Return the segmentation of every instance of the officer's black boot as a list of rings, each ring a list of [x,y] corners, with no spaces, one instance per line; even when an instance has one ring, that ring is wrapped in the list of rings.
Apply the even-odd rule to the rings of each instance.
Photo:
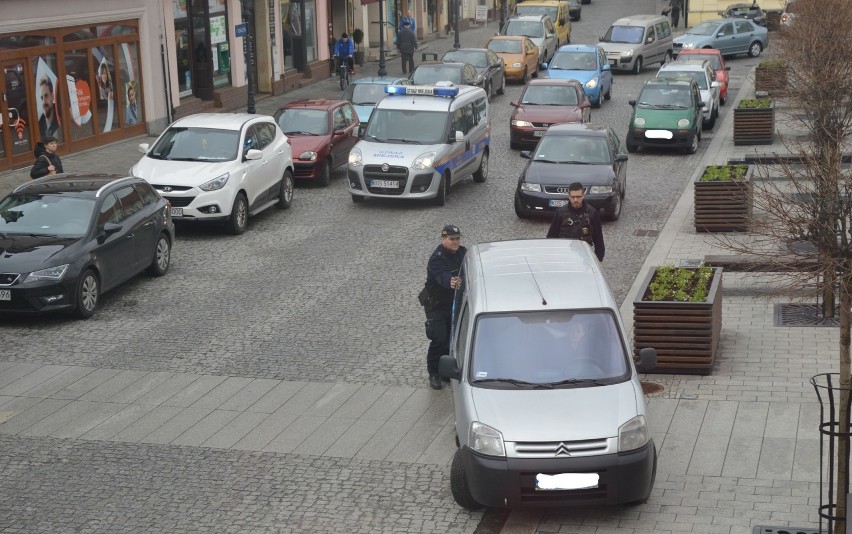
[[[430,387],[433,389],[438,390],[442,389],[443,385],[439,375],[435,374],[430,374],[429,379]]]

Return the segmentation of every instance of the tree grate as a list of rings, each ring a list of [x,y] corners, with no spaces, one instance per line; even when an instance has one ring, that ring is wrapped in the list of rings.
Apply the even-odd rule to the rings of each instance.
[[[838,316],[839,310],[835,308],[835,316],[832,318],[823,318],[819,307],[815,304],[782,303],[784,304],[775,304],[774,309],[774,326],[779,327],[835,327],[839,326],[839,321]]]
[[[757,526],[753,527],[753,534],[820,534],[821,529],[790,527],[774,527],[757,525]]]
[[[658,237],[659,235],[659,231],[657,230],[639,229],[634,232],[635,237],[636,236],[653,237]]]

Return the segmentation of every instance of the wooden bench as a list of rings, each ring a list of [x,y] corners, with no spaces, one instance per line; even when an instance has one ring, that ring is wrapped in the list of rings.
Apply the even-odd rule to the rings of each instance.
[[[726,271],[737,272],[807,272],[819,270],[820,263],[816,260],[799,256],[778,257],[770,258],[760,255],[740,254],[742,255],[734,254],[730,255],[704,255],[704,264],[713,267],[723,267]]]

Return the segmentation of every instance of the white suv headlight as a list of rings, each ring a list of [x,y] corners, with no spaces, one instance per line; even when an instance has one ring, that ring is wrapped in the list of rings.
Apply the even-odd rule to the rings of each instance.
[[[485,455],[505,457],[505,448],[502,434],[494,428],[479,422],[475,421],[471,423],[469,439],[469,443],[472,450]]]
[[[299,156],[298,159],[304,160],[315,161],[317,157],[317,153],[314,151],[304,151],[306,152],[302,152]]]
[[[645,418],[643,415],[638,415],[627,422],[620,427],[618,433],[618,452],[625,452],[637,449],[647,444],[650,438]]]
[[[422,170],[432,168],[434,162],[434,158],[437,152],[431,151],[422,154],[415,159],[411,167],[412,169],[417,170]]]
[[[65,264],[32,272],[27,276],[23,283],[42,281],[58,281],[62,279],[70,264]]]
[[[359,148],[351,148],[348,158],[348,163],[350,167],[357,167],[361,166],[362,162],[362,154]]]
[[[229,172],[222,175],[207,182],[198,186],[201,190],[209,192],[218,190],[223,188],[226,184],[229,178]]]

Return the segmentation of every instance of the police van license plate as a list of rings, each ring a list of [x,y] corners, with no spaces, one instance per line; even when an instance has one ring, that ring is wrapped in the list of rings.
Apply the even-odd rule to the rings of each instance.
[[[0,301],[10,301],[11,299],[11,291],[9,290],[0,290]]]
[[[170,211],[172,217],[183,217],[183,210],[182,208],[178,208],[172,207]]]
[[[543,130],[535,130],[533,133],[534,137],[541,137],[544,135],[545,131]]]
[[[549,200],[549,207],[558,208],[566,205],[570,202],[567,200]]]
[[[390,188],[394,189],[399,188],[400,181],[380,180],[370,180],[370,186],[378,188]]]

